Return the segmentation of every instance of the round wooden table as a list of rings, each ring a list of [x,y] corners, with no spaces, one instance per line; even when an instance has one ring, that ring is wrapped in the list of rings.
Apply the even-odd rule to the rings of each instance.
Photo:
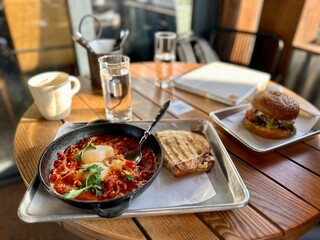
[[[245,207],[233,210],[188,214],[106,219],[69,221],[59,222],[63,227],[84,238],[97,239],[221,239],[295,239],[307,232],[320,220],[320,134],[315,136],[266,153],[256,153],[247,148],[213,122],[208,112],[225,108],[224,104],[174,88],[163,90],[154,87],[155,67],[152,62],[131,64],[133,106],[134,120],[151,120],[156,114],[161,106],[167,99],[180,100],[192,106],[193,110],[177,116],[170,111],[163,117],[169,119],[181,118],[202,118],[211,121],[220,137],[250,193],[250,201]],[[91,88],[90,79],[81,76],[82,87],[80,92],[73,99],[71,115],[60,121],[48,121],[43,118],[34,104],[28,109],[21,119],[16,131],[14,143],[14,150],[16,162],[25,183],[28,187],[37,172],[37,165],[41,154],[53,139],[58,128],[66,121],[70,122],[89,121],[105,117],[103,98],[99,92]],[[174,74],[179,75],[200,66],[199,64],[191,64],[175,63],[174,68]],[[298,96],[286,90],[298,100],[302,108],[319,114],[318,110],[312,105]]]

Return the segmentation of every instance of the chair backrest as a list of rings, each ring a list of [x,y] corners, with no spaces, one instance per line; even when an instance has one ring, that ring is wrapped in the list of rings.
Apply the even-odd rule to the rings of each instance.
[[[215,61],[219,61],[219,57],[217,55],[206,40],[200,37],[194,36],[191,37],[186,39],[184,39],[178,40],[177,45],[177,61],[185,62],[190,63],[202,63],[204,64]]]
[[[62,68],[69,67],[73,67],[75,60],[74,48],[70,30],[70,23],[68,18],[67,7],[65,1],[61,0],[55,2],[38,0],[28,1],[19,1],[3,0],[3,6],[7,24],[10,32],[10,36],[12,40],[14,52],[21,72],[26,73],[56,69],[60,70]]]
[[[259,32],[255,33],[230,29],[217,29],[211,33],[209,43],[218,55],[221,61],[229,62],[247,66],[254,69],[270,73],[273,78],[275,78],[277,65],[284,46],[283,40],[272,34]]]

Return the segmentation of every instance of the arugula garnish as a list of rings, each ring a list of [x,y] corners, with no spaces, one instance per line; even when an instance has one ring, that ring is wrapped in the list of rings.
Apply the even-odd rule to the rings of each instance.
[[[135,178],[133,178],[135,177],[129,174],[126,174],[125,172],[124,177],[126,180],[131,182],[134,181]]]
[[[83,149],[79,151],[75,159],[76,159],[76,161],[80,162],[85,151],[85,150],[90,149],[96,149],[96,147],[93,143],[92,145],[92,139],[90,139],[90,140]]]
[[[76,197],[83,192],[85,192],[89,190],[89,189],[94,192],[95,192],[96,196],[101,196],[101,191],[103,187],[101,176],[101,172],[103,171],[103,168],[96,164],[93,164],[82,171],[88,174],[85,183],[83,187],[79,189],[74,189],[64,194],[64,198],[65,197],[69,199],[72,199]]]

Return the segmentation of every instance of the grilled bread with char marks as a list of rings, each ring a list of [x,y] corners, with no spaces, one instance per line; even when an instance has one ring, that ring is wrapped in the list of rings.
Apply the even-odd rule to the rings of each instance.
[[[156,136],[161,145],[164,152],[164,165],[176,176],[182,176],[191,173],[202,172],[206,172],[210,170],[213,166],[214,162],[214,158],[211,152],[211,146],[205,138],[198,134],[192,132],[181,130],[164,130],[156,133]]]

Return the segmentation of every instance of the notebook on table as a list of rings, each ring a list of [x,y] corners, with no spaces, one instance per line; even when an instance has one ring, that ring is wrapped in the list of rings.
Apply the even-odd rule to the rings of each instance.
[[[211,99],[230,105],[237,105],[254,93],[261,87],[267,83],[270,79],[271,75],[267,73],[228,63],[220,62],[212,62],[180,76],[175,79],[176,85],[177,88],[191,92],[200,95],[205,96]]]

